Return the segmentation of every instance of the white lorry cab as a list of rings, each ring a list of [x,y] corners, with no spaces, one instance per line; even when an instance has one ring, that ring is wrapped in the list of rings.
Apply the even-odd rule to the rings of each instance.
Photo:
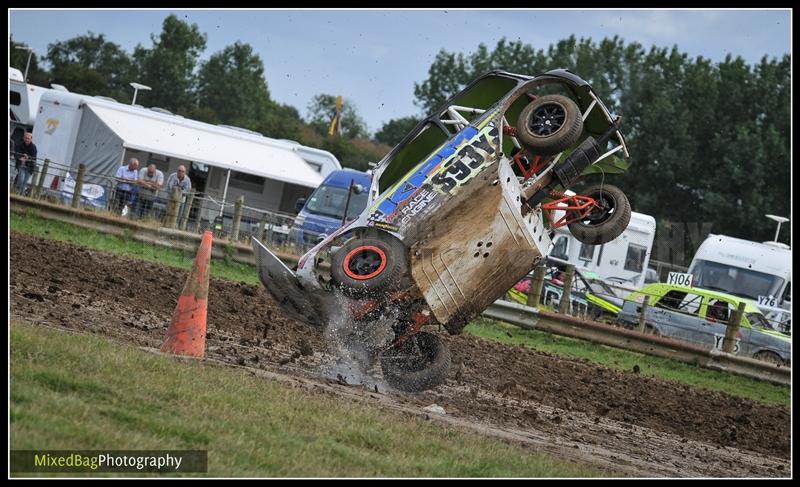
[[[791,309],[790,295],[791,273],[791,250],[788,245],[776,241],[760,242],[749,241],[722,235],[710,234],[699,247],[690,265],[688,272],[693,275],[693,287],[716,290],[751,299],[756,302],[774,326],[782,331],[788,331]]]
[[[566,262],[584,270],[592,271],[607,283],[627,289],[639,289],[644,285],[656,231],[656,221],[652,216],[632,211],[630,224],[619,237],[603,245],[591,245],[583,244],[572,236],[565,226],[557,229],[549,255],[553,259]]]

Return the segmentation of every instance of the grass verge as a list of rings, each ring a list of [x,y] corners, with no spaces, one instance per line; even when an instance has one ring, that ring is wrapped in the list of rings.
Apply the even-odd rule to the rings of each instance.
[[[12,449],[195,449],[208,450],[209,476],[310,476],[563,477],[605,476],[614,474],[569,462],[544,453],[473,434],[450,430],[414,417],[390,413],[364,402],[323,396],[253,376],[244,370],[212,366],[199,362],[187,362],[149,353],[99,337],[71,334],[21,322],[11,322],[11,387],[10,420]]]
[[[48,239],[66,242],[118,255],[183,269],[190,269],[196,252],[173,249],[123,238],[70,224],[43,218],[29,213],[25,215],[11,212],[11,230]],[[260,284],[254,267],[224,259],[212,258],[211,276],[251,284]]]

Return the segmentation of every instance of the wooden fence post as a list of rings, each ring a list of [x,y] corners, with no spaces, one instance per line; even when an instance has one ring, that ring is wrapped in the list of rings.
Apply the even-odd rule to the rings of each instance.
[[[645,332],[645,320],[647,308],[649,307],[649,300],[650,296],[644,296],[643,302],[641,306],[639,319],[638,328],[637,328],[639,332]]]
[[[174,186],[171,190],[170,197],[167,208],[166,223],[167,228],[175,229],[177,224],[178,212],[182,191],[179,186]]]
[[[231,236],[231,240],[238,240],[239,233],[243,206],[244,202],[244,195],[240,195],[237,199],[235,204],[233,220],[233,226]]]
[[[723,351],[727,353],[733,353],[735,344],[735,340],[744,312],[745,304],[744,302],[740,302],[737,308],[727,323],[726,332],[723,343]]]
[[[575,266],[571,264],[567,264],[565,274],[566,274],[563,285],[563,289],[560,303],[559,304],[559,313],[563,314],[567,314],[570,308],[571,292],[573,278],[575,270]]]
[[[541,301],[541,296],[543,287],[546,268],[542,265],[538,265],[534,270],[534,275],[528,293],[527,305],[529,306],[538,308]]]
[[[75,184],[74,189],[71,205],[72,208],[78,208],[79,206],[82,192],[82,188],[86,170],[86,165],[82,163],[79,166]]]
[[[180,226],[180,230],[186,230],[187,224],[188,224],[189,216],[194,197],[195,197],[195,190],[193,189],[188,193],[184,209],[184,212],[182,216]],[[199,219],[199,212],[198,217]]]
[[[36,185],[35,191],[32,192],[32,196],[38,198],[41,194],[45,178],[48,172],[50,160],[47,157],[44,161],[40,175],[38,181]]]
[[[257,238],[260,240],[264,240],[264,235],[266,227],[268,216],[267,212],[264,212],[261,217],[258,229],[258,234]]]

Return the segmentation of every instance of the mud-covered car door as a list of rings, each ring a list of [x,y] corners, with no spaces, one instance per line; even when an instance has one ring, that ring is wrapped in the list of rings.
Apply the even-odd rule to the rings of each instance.
[[[699,315],[703,297],[697,294],[676,290],[670,290],[648,311],[648,319],[662,334],[683,340],[712,347],[715,343],[715,335],[719,333],[721,327],[724,335],[724,327],[708,322]]]

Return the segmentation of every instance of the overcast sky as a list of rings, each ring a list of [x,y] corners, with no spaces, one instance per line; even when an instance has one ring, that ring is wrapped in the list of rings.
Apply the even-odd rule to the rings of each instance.
[[[272,10],[156,10],[120,11],[76,10],[10,10],[9,28],[14,40],[32,46],[40,56],[46,54],[48,44],[91,32],[101,34],[130,53],[138,43],[151,48],[150,36],[160,32],[163,19],[172,12],[188,23],[195,23],[209,38],[201,60],[237,41],[249,43],[264,61],[267,84],[273,99],[295,106],[304,117],[311,97],[320,93],[339,94],[353,101],[372,133],[391,119],[421,113],[413,103],[413,83],[423,81],[438,50],[470,53],[482,42],[491,49],[502,36],[513,41],[518,39],[539,49],[573,34],[595,40],[618,35],[628,42],[636,41],[645,46],[676,46],[693,57],[700,55],[720,62],[728,53],[741,56],[749,63],[757,63],[762,56],[778,57],[791,51],[791,14],[790,10],[502,10],[447,10],[314,11]],[[140,101],[147,106],[146,92]]]

